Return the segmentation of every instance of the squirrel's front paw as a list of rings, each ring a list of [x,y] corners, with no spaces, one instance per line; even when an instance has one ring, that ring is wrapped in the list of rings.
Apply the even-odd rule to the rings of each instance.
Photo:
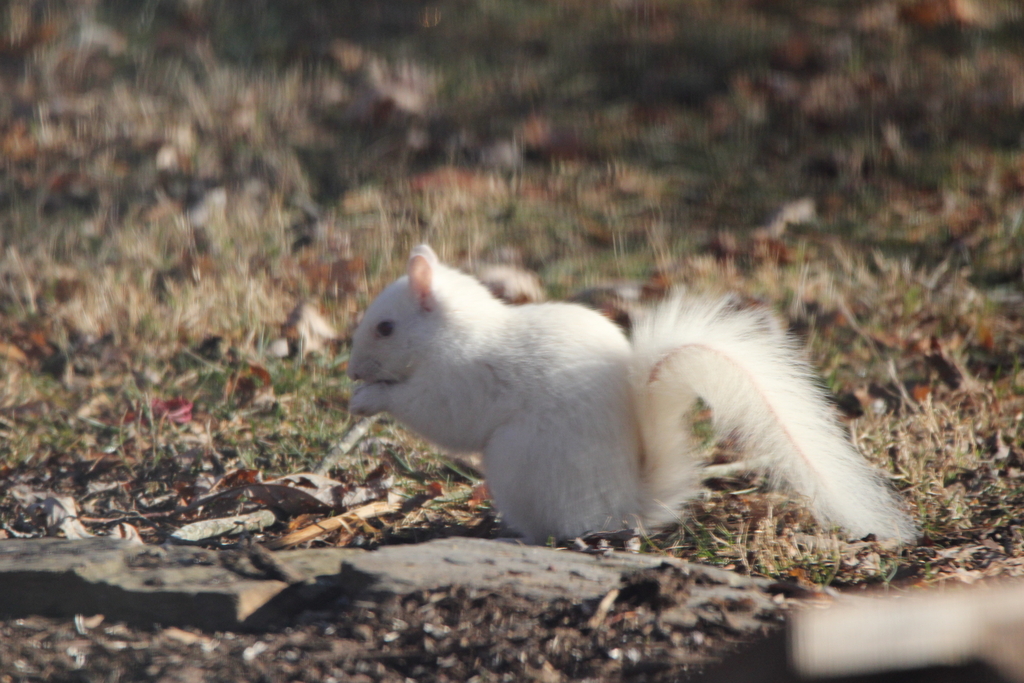
[[[349,403],[349,412],[355,415],[370,416],[387,410],[386,392],[387,386],[379,383],[360,385],[351,396]]]

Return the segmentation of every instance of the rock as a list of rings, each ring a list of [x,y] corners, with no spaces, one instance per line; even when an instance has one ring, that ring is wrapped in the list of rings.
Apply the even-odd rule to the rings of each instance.
[[[102,614],[111,619],[141,625],[194,626],[210,630],[257,630],[284,623],[303,610],[335,603],[338,598],[366,601],[460,585],[483,593],[508,591],[538,601],[565,598],[581,601],[598,599],[622,585],[624,577],[668,564],[679,568],[692,582],[692,608],[743,598],[757,611],[770,613],[778,609],[768,594],[771,582],[659,556],[619,553],[598,556],[480,539],[450,538],[414,545],[390,546],[374,551],[323,548],[270,553],[264,549],[219,551],[177,546],[142,546],[106,537],[72,541],[61,539],[16,540],[0,541],[0,616],[17,618],[33,615],[56,617]]]
[[[0,615],[13,618],[34,615],[57,617],[103,614],[109,618],[139,625],[194,626],[213,630],[261,627],[299,603],[337,588],[333,581],[318,581],[317,576],[335,576],[345,555],[360,552],[335,549],[281,553],[284,562],[307,578],[305,583],[292,586],[279,580],[265,578],[265,571],[248,561],[245,551],[212,551],[193,547],[143,546],[112,538],[93,538],[75,541],[61,539],[7,540],[0,543]]]
[[[509,590],[522,596],[542,600],[565,598],[584,600],[599,598],[621,583],[623,576],[645,569],[671,564],[699,574],[707,580],[706,591],[722,586],[743,587],[767,587],[772,582],[742,576],[714,568],[695,565],[676,559],[649,555],[621,553],[594,556],[581,553],[481,539],[449,538],[416,545],[388,546],[375,551],[346,557],[342,570],[342,591],[351,596],[401,594],[422,590],[433,590],[454,585],[464,585],[484,591]]]

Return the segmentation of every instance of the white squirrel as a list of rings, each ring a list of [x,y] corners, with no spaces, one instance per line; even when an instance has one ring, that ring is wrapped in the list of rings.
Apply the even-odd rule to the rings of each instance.
[[[701,475],[689,418],[698,396],[710,406],[717,434],[739,433],[748,451],[766,463],[773,482],[787,484],[805,497],[820,523],[842,525],[850,535],[914,541],[918,531],[893,490],[849,442],[796,346],[767,311],[738,308],[733,300],[676,296],[661,305],[634,329],[632,344],[615,324],[597,312],[573,303],[547,303],[510,306],[495,298],[477,279],[441,264],[427,245],[412,250],[406,275],[389,285],[370,305],[354,334],[347,374],[361,383],[350,398],[350,412],[364,416],[386,411],[423,437],[453,452],[482,452],[489,491],[507,524],[531,543],[570,538],[592,531],[658,527],[679,519],[681,505],[697,493]]]

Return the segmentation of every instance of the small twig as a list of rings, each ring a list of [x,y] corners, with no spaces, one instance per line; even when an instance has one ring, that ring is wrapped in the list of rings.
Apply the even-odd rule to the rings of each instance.
[[[166,516],[166,513],[126,513],[121,516],[112,518],[107,518],[84,516],[79,516],[79,520],[84,523],[106,527],[124,523],[141,522],[153,527],[159,526],[152,520]],[[111,512],[119,512],[112,509]]]
[[[191,350],[187,348],[183,350],[185,354],[198,361],[206,365],[212,369],[221,372],[226,372],[227,368],[220,364],[207,359]]]
[[[587,627],[591,629],[596,629],[603,623],[608,613],[621,592],[618,588],[612,588],[601,600],[595,612],[587,622]]]
[[[754,458],[723,464],[706,466],[700,471],[704,480],[715,478],[727,478],[734,477],[751,472],[762,472],[768,469],[770,465],[769,459],[761,458]]]
[[[320,536],[343,527],[351,534],[349,522],[363,521],[383,515],[398,510],[398,506],[384,501],[378,501],[360,507],[335,517],[325,519],[314,523],[265,544],[266,549],[275,550],[290,547],[312,540]]]
[[[371,416],[360,420],[351,428],[341,441],[330,448],[327,454],[314,470],[314,473],[323,476],[353,449],[365,435],[373,424],[378,420],[378,416]]]
[[[900,379],[898,375],[894,360],[890,358],[886,367],[890,377],[897,389],[906,407],[913,412],[920,412],[920,404],[911,397],[904,384]]]
[[[880,343],[860,326],[855,317],[843,298],[837,299],[837,308],[840,314],[844,317],[849,328],[851,329],[867,343],[870,349],[879,359],[883,358],[882,348]]]

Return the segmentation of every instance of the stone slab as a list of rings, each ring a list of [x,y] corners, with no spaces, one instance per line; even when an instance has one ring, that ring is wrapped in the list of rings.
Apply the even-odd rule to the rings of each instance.
[[[194,626],[209,630],[256,630],[280,624],[302,610],[332,604],[337,597],[365,600],[460,585],[483,592],[509,591],[533,599],[597,600],[619,585],[625,575],[669,562],[703,578],[695,582],[694,597],[697,602],[718,599],[737,590],[771,610],[770,598],[764,589],[770,582],[658,556],[617,553],[599,556],[480,539],[450,538],[414,545],[390,546],[373,551],[328,548],[276,552],[217,551],[185,546],[144,546],[106,537],[79,540],[47,539],[0,541],[0,617],[37,615],[55,617],[98,614],[137,625]]]
[[[623,553],[596,555],[482,539],[448,538],[415,545],[390,546],[344,559],[342,571],[342,591],[353,597],[368,594],[404,594],[419,590],[433,590],[453,585],[463,585],[486,591],[508,590],[523,596],[543,600],[562,598],[585,600],[599,598],[620,584],[624,575],[668,563],[706,576],[709,584],[737,588],[747,586],[769,586],[770,581],[746,577],[712,567],[691,564],[677,559],[650,555]]]
[[[135,624],[190,625],[213,630],[254,626],[268,618],[268,606],[275,598],[281,603],[282,594],[336,591],[334,580],[346,554],[357,552],[331,548],[324,551],[296,551],[284,560],[305,579],[297,586],[265,576],[266,572],[246,561],[245,553],[212,551],[193,547],[140,545],[109,537],[78,540],[46,539],[0,541],[0,615],[11,617],[34,615],[58,617],[98,614]],[[333,577],[327,581],[317,576]]]

